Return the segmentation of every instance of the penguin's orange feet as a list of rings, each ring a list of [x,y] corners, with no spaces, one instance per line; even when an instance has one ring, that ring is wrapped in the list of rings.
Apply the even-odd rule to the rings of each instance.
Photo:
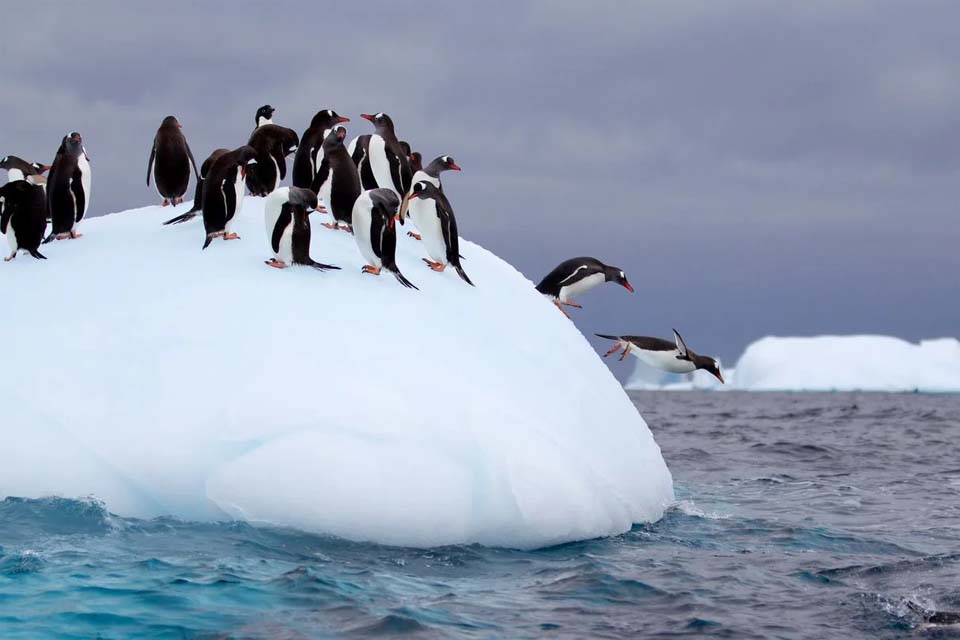
[[[425,258],[421,259],[434,271],[438,272],[442,272],[446,269],[446,264],[439,262],[432,261]]]
[[[338,230],[339,226],[335,223],[321,223],[321,226],[333,230]]]
[[[56,236],[56,240],[63,240],[68,239],[71,237],[71,233],[58,233]]]
[[[417,240],[422,240],[422,236],[419,234],[412,231],[408,231],[406,235]]]
[[[377,268],[370,265],[364,265],[362,268],[362,272],[374,275],[380,275],[381,268]]]
[[[226,233],[223,235],[223,239],[226,240],[236,240],[240,239],[240,237],[237,233],[233,232],[229,232],[231,233]]]
[[[161,205],[162,207],[166,207],[171,204],[170,200],[164,198]]]
[[[4,262],[9,262],[15,258],[16,256],[16,252],[15,252],[9,256],[5,257],[4,258]]]
[[[69,237],[72,239],[77,239],[83,237],[83,234],[80,233],[74,230],[69,233]]]
[[[570,316],[558,301],[554,301],[554,303],[556,307],[565,316],[570,320]]]
[[[622,353],[619,358],[619,361],[621,361],[630,353],[631,349],[631,344],[628,343],[624,349]]]
[[[277,260],[275,258],[264,262],[269,266],[276,268],[281,269],[287,268],[288,266],[285,262]]]
[[[618,341],[614,346],[614,347],[609,350],[603,354],[604,359],[605,358],[611,355],[620,349],[622,345],[622,343]]]
[[[572,307],[580,309],[584,308],[580,304],[570,301],[564,301],[566,302],[561,302],[561,304]]]

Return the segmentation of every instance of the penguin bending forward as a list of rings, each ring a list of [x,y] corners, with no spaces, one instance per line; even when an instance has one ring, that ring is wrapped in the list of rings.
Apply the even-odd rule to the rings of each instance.
[[[90,198],[91,176],[89,159],[84,148],[81,135],[76,132],[72,132],[64,137],[49,173],[46,195],[48,212],[52,220],[52,232],[44,242],[49,242],[55,239],[75,239],[83,236],[75,229],[88,210]]]
[[[316,262],[309,256],[311,233],[309,214],[314,211],[322,211],[323,207],[318,207],[317,195],[309,189],[294,187],[283,187],[274,191],[265,201],[265,216],[266,230],[275,256],[265,263],[274,268],[286,268],[292,264],[309,266],[319,270],[339,269],[339,267]]]
[[[569,317],[561,305],[582,308],[582,306],[570,300],[575,296],[582,294],[600,284],[611,281],[621,285],[632,293],[634,289],[625,276],[623,271],[617,267],[606,265],[592,257],[580,257],[565,261],[552,270],[536,287],[539,292],[552,300],[559,310]]]
[[[462,267],[460,261],[458,229],[452,206],[439,188],[430,182],[423,181],[415,184],[410,195],[411,201],[422,201],[426,206],[418,208],[418,226],[421,230],[424,246],[430,259],[422,259],[433,271],[442,272],[448,264],[453,265],[460,277],[467,283],[474,286]]]
[[[396,263],[396,230],[395,225],[400,199],[393,190],[379,188],[362,192],[354,204],[352,215],[354,234],[358,249],[368,263],[361,268],[364,273],[379,275],[382,269],[392,272],[398,281],[406,287],[417,289],[400,271]]]
[[[309,126],[303,133],[293,162],[292,173],[292,183],[294,187],[310,188],[318,193],[313,187],[314,181],[322,169],[326,170],[322,143],[331,130],[339,124],[345,122],[349,122],[349,118],[341,116],[331,109],[327,109],[316,112]]]
[[[177,205],[183,202],[183,197],[188,187],[192,168],[199,182],[199,177],[191,150],[182,131],[182,126],[175,116],[167,116],[162,122],[156,133],[148,162],[147,183],[149,187],[152,173],[156,188],[162,199],[162,206]]]
[[[196,181],[195,196],[190,210],[164,222],[163,225],[179,224],[192,219],[202,210],[202,200],[204,183],[212,165],[222,155],[230,151],[224,148],[219,148],[214,150],[202,164]],[[238,206],[239,207],[245,192],[245,187],[243,181],[238,181],[236,190]]]
[[[207,248],[215,237],[221,237],[225,240],[239,239],[239,235],[232,231],[233,221],[242,201],[238,194],[242,193],[244,176],[249,168],[256,164],[256,153],[252,147],[244,146],[221,155],[214,161],[204,182],[202,198],[202,211],[206,236],[203,249]]]
[[[339,126],[331,130],[323,142],[322,149],[326,171],[325,175],[318,174],[315,183],[318,187],[317,194],[323,200],[335,220],[331,223],[322,223],[325,228],[352,231],[352,213],[353,207],[361,192],[361,187],[359,173],[343,143],[346,133],[345,127]],[[321,182],[321,177],[326,178]]]
[[[599,337],[616,341],[615,346],[602,356],[606,357],[619,350],[623,350],[619,359],[623,360],[627,355],[633,355],[649,366],[672,373],[683,374],[702,369],[715,376],[720,382],[724,383],[719,364],[714,358],[698,354],[689,349],[678,332],[674,329],[674,342],[658,338],[643,336],[617,336],[594,334]]]
[[[25,180],[33,184],[46,185],[46,178],[42,175],[51,168],[50,166],[39,163],[30,163],[16,156],[11,155],[0,158],[0,169],[5,169],[8,173],[8,182],[20,180]]]
[[[6,263],[13,260],[19,251],[25,251],[37,259],[46,259],[38,250],[43,240],[46,229],[46,197],[43,187],[24,180],[16,180],[0,187],[0,230],[6,237],[11,253],[3,258]]]

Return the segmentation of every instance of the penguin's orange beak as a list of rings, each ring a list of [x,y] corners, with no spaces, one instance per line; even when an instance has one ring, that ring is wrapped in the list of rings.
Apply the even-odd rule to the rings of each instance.
[[[46,172],[50,170],[52,168],[51,165],[40,165],[42,166],[38,169],[41,174]]]
[[[625,288],[630,292],[632,293],[635,291],[633,286],[625,279],[624,279],[621,284]]]
[[[461,171],[461,167],[454,163],[451,163],[449,166],[450,169],[453,170],[457,171]]]
[[[362,118],[371,122],[375,122],[375,116],[370,114],[361,114],[361,118]]]
[[[721,383],[721,384],[725,384],[725,381],[721,373],[719,372],[718,371],[715,375]]]
[[[340,123],[349,122],[351,118],[340,116],[336,119],[336,123]]]
[[[415,199],[419,199],[420,197],[420,192],[412,192],[408,197],[409,200]]]
[[[339,139],[343,140],[346,136],[346,131],[345,129],[341,129],[337,131],[337,135]]]

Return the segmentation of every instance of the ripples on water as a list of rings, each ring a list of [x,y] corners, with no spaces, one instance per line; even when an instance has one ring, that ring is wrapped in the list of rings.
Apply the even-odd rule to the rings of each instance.
[[[416,550],[357,544],[292,531],[254,528],[243,524],[198,524],[169,519],[142,521],[118,518],[94,501],[8,499],[0,504],[0,638],[139,638],[508,637],[622,637],[835,638],[960,637],[960,628],[926,626],[906,601],[931,609],[960,612],[960,396],[923,395],[679,393],[643,392],[632,396],[653,430],[676,479],[678,502],[659,523],[636,527],[625,535],[530,552],[464,547]]]

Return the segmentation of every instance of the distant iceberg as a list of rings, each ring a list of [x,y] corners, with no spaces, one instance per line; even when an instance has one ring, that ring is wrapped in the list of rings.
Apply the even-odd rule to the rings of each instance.
[[[699,371],[700,379],[686,380],[656,371],[652,375],[650,368],[638,362],[633,374],[625,386],[629,389],[678,389],[711,388],[727,390],[770,391],[819,391],[960,392],[960,341],[954,338],[925,340],[915,344],[894,337],[863,335],[857,336],[765,337],[749,345],[733,369],[725,373],[729,384],[708,386],[712,377]]]
[[[238,217],[239,241],[216,241],[204,252],[201,221],[163,228],[161,221],[174,215],[170,208],[150,207],[84,221],[83,238],[47,245],[45,262],[24,256],[0,265],[5,343],[0,382],[0,496],[96,496],[120,516],[149,517],[168,514],[187,519],[239,518],[385,544],[423,546],[468,543],[516,547],[536,547],[625,532],[635,523],[657,520],[673,499],[672,479],[649,429],[609,370],[577,329],[514,268],[474,243],[461,242],[465,268],[477,287],[466,286],[453,272],[436,274],[421,263],[422,245],[400,233],[398,265],[421,291],[405,289],[391,276],[366,276],[352,235],[321,228],[315,213],[311,256],[344,269],[324,274],[308,268],[271,269],[262,262],[272,256],[264,230],[262,198],[247,198]]]

